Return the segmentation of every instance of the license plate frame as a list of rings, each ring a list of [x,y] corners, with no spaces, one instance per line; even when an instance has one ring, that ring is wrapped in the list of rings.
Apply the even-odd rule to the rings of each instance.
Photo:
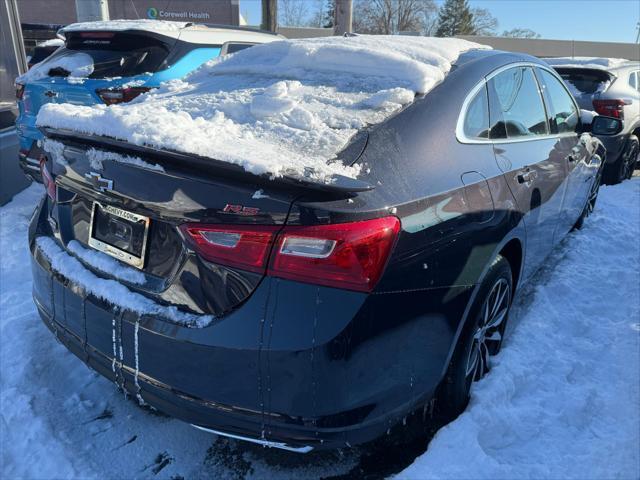
[[[94,201],[92,205],[88,244],[92,248],[124,262],[138,269],[142,269],[145,262],[150,221],[149,217],[131,212],[109,205]],[[95,238],[96,211],[99,208],[108,215],[118,217],[129,222],[144,222],[144,227],[141,251],[140,257],[104,241]]]

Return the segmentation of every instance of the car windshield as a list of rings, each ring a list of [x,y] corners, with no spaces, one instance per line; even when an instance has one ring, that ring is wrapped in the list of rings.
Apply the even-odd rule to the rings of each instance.
[[[558,72],[570,88],[574,95],[591,94],[600,93],[607,89],[611,81],[610,75],[604,71],[576,69],[558,69]]]
[[[78,76],[92,78],[128,77],[148,72],[153,73],[161,68],[168,55],[168,47],[160,41],[145,36],[128,34],[119,34],[108,38],[81,36],[74,36],[68,41],[66,46],[58,51],[42,64],[42,68],[46,71],[49,76]]]

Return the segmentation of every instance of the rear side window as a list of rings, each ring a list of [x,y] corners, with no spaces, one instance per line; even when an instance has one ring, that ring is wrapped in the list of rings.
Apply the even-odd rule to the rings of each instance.
[[[541,84],[549,116],[549,121],[551,133],[560,133],[575,132],[578,124],[578,120],[579,116],[578,111],[571,97],[559,80],[553,75],[546,70],[536,69],[541,79]]]
[[[487,83],[489,99],[490,121],[490,139],[517,139],[547,134],[547,124],[544,107],[539,91],[538,84],[530,67],[516,67],[505,71],[491,78]]]
[[[476,94],[467,107],[466,114],[464,121],[463,129],[465,137],[472,139],[489,139],[489,119],[488,100],[486,86],[484,85]]]
[[[235,53],[255,45],[256,44],[250,43],[228,43],[226,53],[229,54]]]
[[[66,77],[73,74],[73,70],[68,67],[72,65],[76,72],[81,70],[88,73],[84,77],[93,78],[128,77],[146,73],[152,73],[162,68],[169,52],[168,46],[156,39],[144,35],[126,34],[117,34],[110,37],[106,36],[91,37],[89,33],[80,33],[69,38],[66,45],[39,66],[48,70],[48,75]]]

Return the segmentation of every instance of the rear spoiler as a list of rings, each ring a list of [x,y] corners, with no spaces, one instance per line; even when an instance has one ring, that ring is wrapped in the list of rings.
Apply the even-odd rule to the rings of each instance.
[[[109,137],[88,135],[82,134],[74,131],[44,127],[39,129],[49,138],[53,140],[58,140],[68,145],[77,145],[91,146],[98,149],[105,149],[122,154],[136,154],[156,163],[174,165],[183,170],[212,173],[217,177],[229,178],[233,180],[246,181],[270,187],[279,187],[307,192],[314,192],[338,195],[344,195],[371,190],[375,187],[366,182],[337,174],[328,177],[327,182],[314,181],[312,178],[295,174],[272,177],[268,175],[257,175],[247,171],[238,165],[201,156],[147,146],[136,145]]]

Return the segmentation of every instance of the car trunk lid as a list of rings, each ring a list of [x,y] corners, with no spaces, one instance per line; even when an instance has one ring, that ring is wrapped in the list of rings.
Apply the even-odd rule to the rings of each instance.
[[[263,263],[251,264],[246,260],[256,252],[254,230],[276,233],[285,223],[292,203],[303,192],[326,196],[344,196],[351,191],[370,189],[368,185],[353,179],[339,178],[329,184],[318,184],[299,178],[272,179],[249,174],[236,165],[135,146],[105,139],[82,139],[81,135],[68,136],[48,130],[46,144],[57,188],[57,224],[68,251],[98,270],[104,262],[92,263],[90,252],[97,250],[120,261],[127,271],[142,272],[142,281],[129,281],[136,275],[122,276],[112,270],[98,272],[125,283],[130,289],[198,313],[221,315],[235,308],[251,294],[265,274],[269,251],[263,252]],[[216,255],[212,260],[196,240],[205,240],[218,249],[228,246],[224,243],[237,238],[239,231],[243,236],[239,244],[241,256]],[[224,239],[217,233],[197,233],[195,238],[185,226],[226,226]],[[264,248],[270,249],[272,244],[268,242]]]

